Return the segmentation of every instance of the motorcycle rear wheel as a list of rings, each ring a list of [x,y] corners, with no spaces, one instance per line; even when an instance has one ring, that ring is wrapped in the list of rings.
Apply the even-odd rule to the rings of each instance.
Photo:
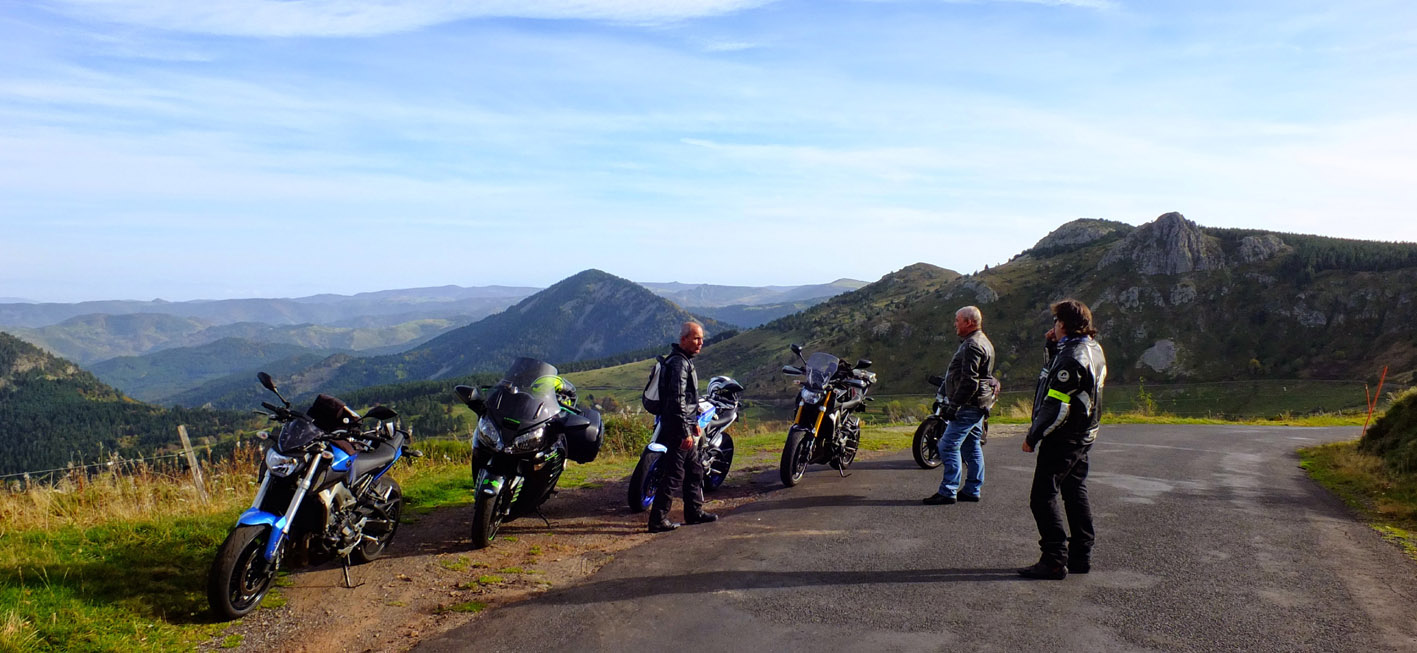
[[[734,454],[734,444],[730,434],[724,432],[722,441],[719,447],[720,452],[716,458],[706,469],[704,489],[708,491],[714,491],[722,486],[731,467]]]
[[[922,421],[914,435],[912,446],[912,452],[917,463],[922,469],[933,469],[939,467],[941,463],[938,445],[944,424],[938,417],[932,416]]]
[[[627,504],[632,513],[639,513],[648,509],[652,504],[658,489],[662,475],[658,464],[663,454],[646,450],[642,454],[629,481]]]
[[[386,476],[380,479],[373,491],[382,495],[387,488],[392,488],[387,498],[383,503],[387,506],[384,511],[388,514],[390,523],[386,532],[375,536],[375,542],[366,542],[356,547],[351,553],[351,560],[356,564],[364,564],[380,557],[387,546],[393,540],[399,524],[403,502],[403,495],[400,485],[393,479]]]
[[[792,487],[800,481],[805,473],[811,450],[811,439],[807,436],[807,432],[801,429],[794,428],[789,431],[780,462],[780,477],[785,487]]]
[[[256,609],[272,585],[276,572],[276,565],[264,559],[264,553],[272,533],[271,527],[264,525],[242,525],[232,530],[219,549],[208,575],[207,596],[210,607],[219,617],[229,620],[241,618]]]

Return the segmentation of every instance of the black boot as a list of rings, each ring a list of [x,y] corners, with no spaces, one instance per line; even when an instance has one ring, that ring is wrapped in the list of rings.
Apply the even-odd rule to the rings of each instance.
[[[685,523],[690,525],[708,523],[713,522],[718,520],[718,515],[712,513],[700,511],[700,512],[690,515],[686,515],[685,519]]]
[[[653,533],[659,533],[671,531],[677,529],[682,524],[666,520],[661,520],[659,521],[651,521],[648,526],[648,532]]]
[[[1055,564],[1041,561],[1031,566],[1018,569],[1017,571],[1020,576],[1032,579],[1055,580],[1062,580],[1067,576],[1068,572],[1067,568],[1061,564]]]

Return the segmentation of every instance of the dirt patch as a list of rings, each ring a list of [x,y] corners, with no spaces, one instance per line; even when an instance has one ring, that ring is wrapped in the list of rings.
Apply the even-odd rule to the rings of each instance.
[[[342,568],[334,564],[290,573],[279,593],[287,600],[282,607],[260,609],[231,627],[204,650],[330,652],[407,650],[421,639],[467,623],[483,610],[520,600],[589,576],[624,550],[657,537],[646,532],[647,513],[631,513],[625,504],[626,484],[622,480],[591,489],[561,490],[542,507],[550,526],[535,516],[504,523],[493,546],[479,550],[471,549],[472,506],[436,510],[403,525],[386,555],[369,564],[350,568],[354,588],[345,588]],[[776,485],[776,473],[766,476],[761,468],[735,471],[728,484],[708,496],[707,510],[726,514]],[[221,642],[232,635],[240,636],[240,646],[220,650]],[[682,518],[680,501],[676,501],[674,519]]]

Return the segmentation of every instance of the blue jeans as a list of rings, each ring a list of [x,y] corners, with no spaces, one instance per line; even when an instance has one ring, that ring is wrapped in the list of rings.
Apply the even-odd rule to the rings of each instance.
[[[943,477],[937,493],[950,498],[958,495],[979,496],[984,477],[985,468],[980,440],[983,430],[984,410],[972,407],[961,407],[954,418],[947,421],[939,442],[939,451],[942,463]],[[968,473],[961,488],[962,462],[968,465]]]

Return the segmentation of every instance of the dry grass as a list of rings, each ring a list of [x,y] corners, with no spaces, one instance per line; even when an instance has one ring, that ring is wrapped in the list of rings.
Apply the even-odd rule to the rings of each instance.
[[[259,447],[245,445],[233,456],[216,462],[206,461],[202,466],[207,499],[202,496],[188,472],[174,464],[153,464],[140,459],[130,460],[113,457],[104,471],[93,475],[78,468],[52,482],[43,484],[12,481],[0,489],[0,535],[14,531],[49,530],[71,526],[82,528],[118,521],[137,521],[160,516],[193,516],[229,511],[249,501],[255,490],[255,472],[259,467]]]

